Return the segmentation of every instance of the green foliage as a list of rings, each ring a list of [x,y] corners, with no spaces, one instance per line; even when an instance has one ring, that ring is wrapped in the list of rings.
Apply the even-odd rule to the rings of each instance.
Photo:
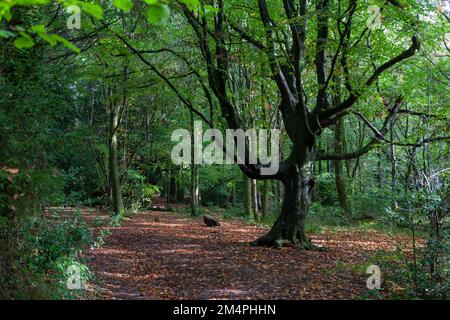
[[[219,165],[212,165],[210,166],[204,166],[199,168],[199,181],[201,181],[200,190],[202,197],[201,201],[202,205],[210,206],[217,206],[224,208],[228,206],[231,188],[232,185],[241,178],[241,174],[237,168],[228,165],[217,166]],[[237,192],[238,196],[239,198],[239,192]]]
[[[0,282],[5,290],[2,294],[2,298],[29,299],[70,299],[78,297],[83,292],[69,291],[65,285],[68,278],[67,268],[74,264],[79,266],[84,279],[89,279],[89,270],[83,264],[79,256],[80,251],[92,242],[92,237],[83,220],[79,211],[74,211],[73,215],[69,216],[63,212],[53,211],[51,220],[40,217],[24,217],[19,226],[11,223],[0,225],[0,245],[9,238],[9,253],[3,251],[0,258],[4,262],[8,263],[8,269],[13,272],[4,272],[0,277]],[[14,232],[17,238],[11,239],[10,232]]]
[[[381,251],[371,258],[370,263],[378,265],[383,272],[383,289],[379,298],[400,299],[448,299],[450,290],[450,282],[448,277],[437,283],[435,279],[431,277],[424,267],[426,265],[423,251],[420,256],[416,261],[406,255],[403,250],[398,249],[393,252]]]
[[[17,49],[30,49],[36,44],[36,40],[32,36],[33,34],[37,36],[48,43],[53,46],[59,43],[76,53],[80,53],[80,49],[65,38],[55,33],[53,34],[48,34],[46,28],[43,24],[39,24],[30,27],[28,30],[20,25],[14,26],[13,30],[17,30],[17,33],[0,29],[0,36],[5,38],[16,37],[13,43]],[[24,9],[21,7],[28,7],[36,5],[44,5],[50,2],[49,0],[4,1],[0,1],[0,23],[4,17],[9,22],[12,18],[13,7],[20,12]],[[75,5],[80,6],[81,10],[99,20],[103,18],[103,9],[97,4],[84,1],[72,0],[58,0],[58,2],[66,6]]]
[[[387,208],[384,217],[386,223],[391,223],[398,227],[406,227],[411,231],[413,249],[412,258],[403,257],[403,265],[392,259],[387,259],[388,274],[392,277],[392,281],[397,284],[405,284],[398,297],[444,298],[448,300],[450,289],[450,267],[448,259],[450,252],[448,241],[448,212],[445,211],[447,204],[446,195],[442,193],[443,189],[437,189],[431,194],[425,188],[415,192],[405,193],[397,198],[393,206]],[[425,248],[419,248],[416,243],[418,236],[426,236],[427,244]]]
[[[14,45],[19,49],[27,49],[33,47],[35,44],[34,40],[26,33],[25,32],[21,32],[19,37],[15,40],[14,41]]]
[[[80,211],[74,211],[74,215],[68,216],[65,212],[52,212],[52,219],[56,219],[56,223],[51,223],[41,219],[31,219],[24,224],[21,231],[26,244],[25,243],[24,249],[34,253],[28,257],[29,261],[27,263],[33,268],[37,270],[45,270],[53,267],[61,257],[76,257],[79,250],[88,244],[92,241],[92,236],[88,230],[82,217]],[[62,218],[62,222],[57,220]]]
[[[349,221],[342,214],[339,208],[335,206],[323,206],[319,203],[313,203],[310,210],[310,214],[308,223],[313,224],[320,226],[328,226],[332,227],[347,226],[349,225]]]
[[[131,208],[135,212],[140,209],[144,209],[148,208],[151,204],[153,199],[156,195],[160,193],[160,186],[144,183],[146,177],[137,171],[131,169],[127,171],[127,177],[126,182],[123,186],[123,193],[126,205]]]
[[[114,0],[114,5],[118,8],[126,12],[130,11],[133,6],[133,2],[130,0]]]
[[[89,2],[83,1],[70,1],[71,5],[73,4],[80,5],[82,10],[83,11],[87,13],[93,17],[100,20],[103,18],[103,11],[102,7],[97,4]]]
[[[315,188],[317,189],[315,191],[318,196],[320,203],[324,205],[335,205],[338,201],[334,179],[334,174],[328,173],[324,173],[315,177],[317,181]]]
[[[243,209],[238,207],[235,208],[231,207],[226,209],[225,209],[222,214],[223,218],[226,219],[230,219],[242,217],[244,218],[248,218]]]
[[[268,48],[267,33],[258,17],[256,2],[224,1],[224,32],[213,32],[219,23],[218,6],[205,5],[200,0],[116,0],[112,1],[46,0],[0,0],[0,250],[1,288],[12,286],[8,297],[72,297],[62,286],[68,264],[79,263],[78,254],[91,239],[79,215],[48,221],[43,214],[45,208],[64,205],[76,206],[106,204],[110,187],[109,150],[111,107],[120,106],[120,123],[117,129],[119,173],[126,206],[134,211],[147,208],[163,186],[167,186],[169,168],[181,195],[191,186],[189,166],[174,167],[170,158],[170,134],[174,129],[190,127],[192,107],[221,129],[227,128],[220,105],[221,99],[214,96],[219,78],[226,78],[225,91],[243,128],[281,128],[282,159],[289,157],[292,145],[277,107],[280,103],[280,93],[264,50],[256,49],[258,43]],[[397,231],[408,228],[419,236],[429,235],[426,250],[419,255],[413,269],[403,257],[376,258],[386,267],[393,282],[406,283],[403,292],[396,297],[439,296],[448,288],[448,225],[442,223],[443,212],[448,212],[447,162],[448,143],[416,143],[448,131],[448,50],[442,41],[448,22],[431,1],[402,2],[404,6],[401,10],[383,0],[375,3],[383,8],[383,30],[366,31],[366,5],[358,5],[350,27],[347,64],[349,75],[342,65],[344,46],[337,32],[331,32],[325,45],[328,72],[335,50],[339,48],[333,77],[328,79],[330,99],[340,89],[345,100],[352,91],[363,94],[354,108],[379,130],[390,111],[386,102],[393,102],[401,94],[404,98],[403,112],[394,120],[391,137],[380,137],[371,153],[344,162],[347,194],[353,209],[351,217],[345,217],[339,208],[332,162],[316,161],[317,181],[307,227],[308,232],[319,232],[326,228],[371,227],[388,226]],[[202,205],[197,212],[220,213],[226,218],[242,217],[242,174],[237,166],[199,166],[199,180]],[[316,57],[318,20],[312,5],[307,24],[308,30],[301,70],[305,101],[309,110],[314,110],[318,89]],[[274,49],[278,64],[292,65],[290,49],[289,29],[283,6],[275,1],[268,1],[276,42]],[[346,152],[357,150],[372,140],[374,133],[361,118],[350,112],[344,119]],[[405,49],[414,33],[422,43],[421,53],[386,72],[369,89],[364,85],[374,70]],[[327,153],[335,151],[333,127],[318,121],[323,127],[315,145]],[[82,30],[66,30],[66,18],[72,13],[64,12],[70,5],[78,5],[83,13]],[[331,26],[340,25],[349,1],[333,1],[327,16]],[[184,6],[191,11],[194,20],[206,24],[206,30],[193,31],[180,9]],[[431,190],[421,176],[434,170],[439,173],[441,188]],[[273,212],[253,224],[271,226],[277,218],[280,199],[274,199]],[[148,52],[140,57],[116,36],[121,36],[136,49]],[[388,140],[401,142],[395,148],[397,164],[393,160]],[[113,214],[109,226],[119,226],[124,216]],[[236,187],[235,207],[229,207],[230,189]],[[102,244],[109,231],[103,229],[96,245]],[[26,292],[19,288],[37,288],[45,292]],[[225,35],[226,49],[216,42]],[[229,50],[226,56],[213,56],[224,49]],[[199,43],[207,46],[211,53],[198,48]],[[437,14],[433,21],[425,20],[433,12]],[[227,58],[221,66],[215,59]],[[214,76],[207,74],[212,67]],[[296,18],[300,24],[304,17]]]
[[[146,12],[148,21],[153,24],[157,25],[163,23],[167,20],[170,15],[170,11],[169,7],[165,4],[155,3],[156,4],[152,4],[148,7]]]
[[[148,184],[144,184],[142,188],[142,196],[143,194],[142,202],[147,205],[147,207],[151,204],[153,199],[156,195],[160,193],[160,187],[155,185]]]

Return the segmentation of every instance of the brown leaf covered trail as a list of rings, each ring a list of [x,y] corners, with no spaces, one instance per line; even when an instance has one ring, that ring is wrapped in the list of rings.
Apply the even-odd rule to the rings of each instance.
[[[87,254],[90,266],[98,281],[95,297],[102,299],[352,299],[364,293],[366,285],[366,275],[356,272],[354,267],[364,261],[365,257],[380,249],[394,249],[402,239],[373,231],[363,232],[344,232],[316,235],[311,236],[314,243],[327,246],[328,252],[302,251],[292,248],[275,249],[256,247],[251,247],[248,243],[267,231],[267,229],[248,225],[239,219],[229,220],[221,220],[222,227],[209,228],[204,225],[201,218],[191,219],[176,213],[147,211],[125,220],[121,226],[111,228],[112,233],[101,248],[91,249]]]

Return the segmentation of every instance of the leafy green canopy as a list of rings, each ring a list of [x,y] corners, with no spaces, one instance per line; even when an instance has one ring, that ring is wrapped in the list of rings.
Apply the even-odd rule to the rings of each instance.
[[[31,11],[36,6],[48,5],[54,2],[58,3],[57,13],[62,5],[68,14],[80,14],[83,12],[98,20],[102,20],[104,16],[104,10],[99,1],[90,2],[75,0],[58,0],[54,1],[48,0],[0,0],[0,23],[3,20],[14,23],[14,9],[24,7]],[[34,25],[29,28],[25,28],[18,23],[6,29],[0,28],[0,38],[15,38],[14,45],[20,49],[27,49],[33,47],[38,39],[42,40],[53,46],[60,44],[75,52],[80,53],[79,49],[66,39],[56,34],[49,34],[45,25],[42,24]],[[146,5],[146,14],[149,22],[156,25],[166,21],[170,15],[170,10],[168,4],[171,1],[159,0],[143,0]],[[129,0],[113,0],[113,6],[121,11],[128,12],[133,8],[133,1]],[[193,11],[200,5],[200,0],[178,0]],[[204,10],[214,10],[213,6],[204,6]],[[105,9],[111,9],[110,4],[104,4]]]

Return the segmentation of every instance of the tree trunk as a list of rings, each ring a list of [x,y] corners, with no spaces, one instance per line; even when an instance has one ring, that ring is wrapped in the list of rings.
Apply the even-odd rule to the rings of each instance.
[[[109,175],[111,194],[111,202],[112,208],[115,214],[123,215],[125,212],[121,191],[120,176],[120,171],[118,159],[117,140],[117,129],[119,125],[119,106],[115,104],[111,103],[110,108],[110,130],[109,153]]]
[[[177,179],[175,179],[176,188],[177,192],[176,195],[177,199],[177,203],[182,202],[184,202],[185,198],[185,187],[181,179],[181,171],[178,171],[177,174]]]
[[[171,171],[168,167],[167,171],[167,175],[166,190],[166,203],[167,209],[170,209],[170,204],[171,186]]]
[[[279,196],[279,190],[278,181],[275,181],[275,182],[271,184],[272,188],[273,197],[272,202],[273,207],[274,207],[278,206]]]
[[[262,199],[262,212],[263,216],[268,216],[269,214],[269,204],[270,198],[269,194],[270,190],[270,181],[268,180],[264,180],[263,194]]]
[[[195,148],[194,125],[194,117],[192,113],[190,114],[191,124],[191,182],[190,189],[191,197],[190,201],[191,209],[191,216],[193,217],[197,216],[198,196],[199,191],[198,190],[198,181],[197,177],[198,173],[198,168],[196,163],[195,165]]]
[[[391,144],[390,146],[391,160],[391,185],[392,191],[395,191],[397,182],[397,165],[396,148],[394,144]],[[390,138],[392,142],[394,137],[393,134],[393,126],[391,126],[390,131]]]
[[[176,180],[175,177],[172,177],[171,187],[173,188],[173,201],[176,205],[178,202],[178,185]]]
[[[377,185],[378,189],[381,189],[382,187],[382,170],[381,157],[380,152],[377,152],[377,175],[376,173]]]
[[[284,186],[282,182],[281,181],[277,181],[278,193],[277,203],[277,207],[281,207],[280,206],[282,203],[284,196]]]
[[[343,160],[334,160],[333,162],[335,174],[335,182],[340,206],[345,215],[350,215],[350,208],[348,202],[346,189],[344,177],[344,170],[343,164],[344,166]],[[341,118],[337,123],[335,129],[335,152],[338,154],[343,154],[345,150],[343,146],[344,146],[343,142],[344,136],[343,120]]]
[[[198,173],[198,169],[197,165],[193,164],[191,164],[191,210],[191,214],[193,217],[197,216],[197,210],[198,202],[199,196],[198,198],[199,193],[198,186],[198,181],[197,177]]]
[[[243,178],[243,198],[244,212],[246,216],[250,216],[251,212],[251,187],[250,178],[248,178],[244,173]]]
[[[319,160],[316,162],[318,162],[317,166],[316,166],[318,170],[317,175],[321,175],[323,171],[323,161]],[[319,139],[318,146],[318,150],[322,150],[321,143]]]
[[[251,200],[252,214],[253,218],[255,221],[259,221],[258,199],[257,183],[258,182],[254,179],[252,179],[251,182]]]
[[[185,199],[185,188],[183,184],[178,181],[177,182],[177,202],[183,202]]]
[[[253,245],[278,247],[287,246],[293,246],[306,249],[312,249],[314,247],[308,238],[305,232],[305,227],[306,219],[311,203],[310,199],[309,168],[309,163],[301,168],[295,165],[290,169],[283,180],[284,190],[284,197],[280,214],[271,230],[266,234],[252,243]]]
[[[233,184],[230,188],[229,203],[232,207],[235,207],[236,203],[236,188],[234,182]]]

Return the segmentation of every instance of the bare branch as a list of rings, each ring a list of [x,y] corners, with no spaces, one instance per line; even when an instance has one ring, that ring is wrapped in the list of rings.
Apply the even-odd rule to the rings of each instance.
[[[201,112],[197,110],[192,106],[191,102],[186,99],[178,90],[174,84],[156,68],[153,64],[143,57],[141,53],[127,42],[122,36],[116,34],[116,37],[120,39],[132,52],[136,54],[143,63],[150,67],[150,69],[162,79],[166,83],[182,102],[186,107],[196,114],[211,127],[214,127],[210,120],[207,119]]]

